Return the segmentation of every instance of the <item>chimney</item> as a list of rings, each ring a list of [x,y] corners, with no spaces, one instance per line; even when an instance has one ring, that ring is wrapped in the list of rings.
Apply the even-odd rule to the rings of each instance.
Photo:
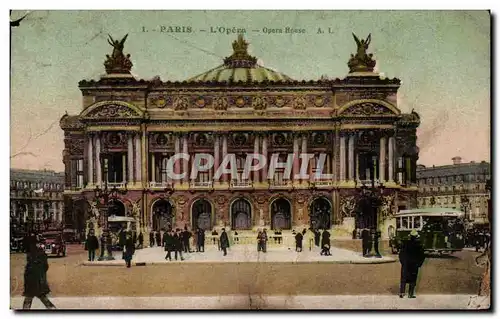
[[[452,159],[454,165],[462,164],[461,163],[462,158],[458,156],[454,157]]]

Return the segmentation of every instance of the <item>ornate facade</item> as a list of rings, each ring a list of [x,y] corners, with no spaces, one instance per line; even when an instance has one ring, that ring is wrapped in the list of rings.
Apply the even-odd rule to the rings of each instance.
[[[64,173],[57,173],[53,171],[39,170],[10,169],[10,222],[13,232],[17,231],[21,232],[28,231],[34,227],[57,226],[62,226],[65,219],[63,215],[64,209],[63,201],[64,183]]]
[[[79,86],[83,95],[82,112],[77,115],[64,115],[60,123],[65,135],[66,197],[68,210],[76,210],[87,219],[92,219],[91,203],[95,202],[95,188],[105,184],[123,191],[117,195],[115,215],[133,216],[142,232],[168,227],[223,227],[244,230],[258,227],[287,230],[311,226],[332,229],[335,235],[347,236],[355,226],[363,227],[364,220],[359,190],[363,183],[384,187],[378,223],[385,235],[392,214],[399,208],[416,207],[416,162],[418,158],[415,132],[421,120],[417,113],[404,114],[397,108],[397,92],[401,80],[384,78],[373,72],[375,62],[366,51],[369,41],[357,40],[358,51],[349,61],[350,74],[344,79],[309,81],[298,81],[258,64],[257,59],[248,53],[248,44],[240,35],[233,45],[233,54],[224,60],[221,66],[182,82],[135,79],[129,72],[132,65],[120,46],[114,42],[113,56],[106,59],[107,74],[97,81],[80,81]],[[213,170],[190,180],[189,174],[182,181],[171,181],[166,173],[166,160],[180,152],[189,154],[206,153],[213,155],[216,169],[226,154],[233,153],[237,155],[238,171],[242,169],[240,158],[248,153],[273,154],[314,154],[309,171],[311,177],[321,154],[326,154],[325,172],[334,176],[327,180],[284,180],[279,170],[269,179],[267,169],[251,174],[247,180],[233,180],[226,174],[219,183],[212,180]],[[174,168],[175,172],[190,172],[191,162],[177,161]],[[293,165],[294,176],[302,163],[297,160]]]
[[[477,223],[488,223],[488,202],[490,198],[489,192],[487,188],[487,184],[490,177],[490,164],[484,161],[479,163],[472,162],[466,163],[462,163],[460,157],[453,157],[453,165],[447,165],[427,167],[418,164],[417,171],[417,178],[419,187],[418,198],[418,207],[447,207],[463,210],[466,214],[466,218],[472,222]]]

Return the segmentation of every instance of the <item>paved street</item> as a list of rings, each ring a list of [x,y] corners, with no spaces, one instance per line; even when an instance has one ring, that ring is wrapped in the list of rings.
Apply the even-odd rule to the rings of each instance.
[[[131,297],[146,296],[195,295],[226,295],[251,294],[288,295],[291,291],[298,295],[372,295],[376,294],[389,295],[398,293],[400,267],[399,262],[379,264],[286,263],[177,263],[128,268],[122,267],[90,267],[81,265],[87,259],[86,252],[80,246],[68,248],[68,256],[63,258],[49,258],[48,280],[54,297],[85,296],[127,296]],[[451,257],[429,258],[425,261],[417,287],[417,294],[461,294],[468,295],[477,293],[482,272],[482,268],[475,266],[474,257],[479,254],[469,251],[462,251]],[[22,295],[25,254],[11,254],[11,294],[16,296]],[[334,241],[335,247],[359,249],[360,241]]]

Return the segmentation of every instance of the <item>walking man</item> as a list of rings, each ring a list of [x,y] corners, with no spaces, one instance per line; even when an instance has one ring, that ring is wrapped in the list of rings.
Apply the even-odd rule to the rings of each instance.
[[[171,252],[175,250],[175,245],[174,234],[172,229],[169,229],[166,233],[165,231],[164,240],[165,240],[164,245],[164,250],[168,252],[167,253],[165,257],[166,260],[172,261],[172,259]]]
[[[138,246],[141,250],[143,247],[143,242],[144,240],[142,232],[141,232],[138,237]]]
[[[175,250],[175,260],[179,259],[178,258],[178,253],[179,255],[181,260],[185,260],[184,259],[182,255],[182,235],[180,231],[181,230],[177,228],[175,233],[173,237],[174,238]]]
[[[90,230],[88,235],[87,238],[88,259],[88,261],[94,261],[95,259],[95,252],[98,248],[99,246],[99,242],[97,237],[95,236],[94,231],[95,230]]]
[[[23,304],[23,309],[30,309],[31,307],[33,298],[36,297],[40,299],[47,309],[54,309],[56,308],[47,297],[47,295],[50,291],[47,280],[47,276],[46,274],[49,267],[46,254],[41,247],[40,243],[32,243],[32,245],[29,249],[27,255],[27,261],[24,274],[24,294],[25,298]]]
[[[222,232],[220,236],[220,246],[224,254],[222,255],[225,256],[227,255],[227,248],[229,248],[229,241],[226,231],[225,233],[225,228],[222,228]]]
[[[123,252],[123,259],[125,260],[127,268],[131,268],[131,261],[133,256],[135,252],[135,244],[133,240],[133,236],[129,233],[126,234],[125,244]]]
[[[149,237],[150,243],[150,247],[153,247],[154,245],[154,238],[155,240],[154,232],[150,232]]]
[[[205,252],[204,248],[205,240],[205,234],[203,229],[199,228],[198,227],[197,236],[197,247],[199,252]]]
[[[399,255],[401,266],[401,273],[400,292],[399,297],[403,299],[407,284],[409,285],[408,294],[408,298],[416,298],[415,291],[416,283],[419,269],[422,265],[425,259],[424,250],[418,239],[418,234],[416,230],[412,230],[410,234],[410,238],[402,243],[402,246]]]
[[[190,247],[190,243],[189,243],[191,236],[192,236],[190,231],[189,231],[185,225],[184,230],[182,233],[182,237],[184,252],[186,253],[191,252]]]
[[[365,229],[362,230],[361,238],[362,236],[362,252],[364,257],[365,257],[369,254],[371,246],[371,239],[369,230],[365,228]]]
[[[299,232],[295,235],[296,247],[296,251],[298,252],[302,252],[302,246],[303,236],[301,232]]]

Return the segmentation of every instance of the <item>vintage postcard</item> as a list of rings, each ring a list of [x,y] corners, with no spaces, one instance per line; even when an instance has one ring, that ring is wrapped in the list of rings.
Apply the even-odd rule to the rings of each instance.
[[[22,11],[10,11],[11,50],[10,301],[11,309],[233,309],[244,310],[293,309],[457,310],[490,308],[491,227],[490,74],[490,11]]]

